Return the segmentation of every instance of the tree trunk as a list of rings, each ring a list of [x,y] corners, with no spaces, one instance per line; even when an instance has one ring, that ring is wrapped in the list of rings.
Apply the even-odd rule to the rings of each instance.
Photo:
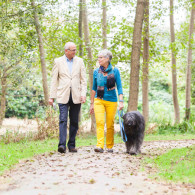
[[[107,23],[106,8],[107,10],[106,5],[106,0],[102,0],[102,6],[103,12],[102,25],[102,29],[103,43],[103,49],[107,49]]]
[[[42,76],[42,80],[44,95],[45,101],[45,105],[49,105],[48,104],[49,95],[48,90],[47,77],[47,73],[45,59],[45,53],[43,43],[41,29],[39,22],[38,15],[36,9],[35,3],[34,0],[31,0],[31,5],[33,9],[34,17],[34,21],[35,25],[38,38],[39,48],[40,57],[41,63]]]
[[[81,56],[82,58],[83,54],[82,39],[83,38],[82,25],[83,18],[82,13],[82,8],[83,10],[82,5],[83,7],[82,3],[83,4],[82,0],[80,0],[79,3],[79,36],[81,43],[80,41],[79,48],[79,56]]]
[[[84,34],[86,49],[88,53],[88,64],[89,78],[90,94],[91,94],[93,82],[93,67],[92,63],[93,59],[91,47],[90,42],[89,33],[89,29],[87,13],[86,0],[83,0],[83,18],[84,30]],[[96,128],[95,125],[96,127],[95,119],[95,115],[93,115],[95,114],[91,115],[91,132],[95,132]]]
[[[139,78],[140,60],[141,42],[142,31],[142,27],[144,16],[145,0],[137,0],[137,4],[136,13],[134,24],[133,41],[132,45],[131,62],[130,82],[129,98],[128,107],[128,111],[130,111],[137,110],[138,102],[139,84]]]
[[[148,91],[148,85],[149,67],[149,0],[146,0],[146,5],[144,19],[144,35],[143,58],[143,66],[142,70],[143,74],[142,85],[142,97],[143,111],[143,115],[146,122],[148,122],[149,116],[149,108]]]
[[[82,24],[83,20],[82,11],[83,7],[82,9],[83,4],[82,6],[83,3],[82,0],[79,0],[79,22],[78,20],[79,26],[78,24],[79,30],[79,36],[80,40],[79,47],[79,56],[82,57],[83,55],[83,43],[82,39],[83,37]],[[81,121],[82,115],[82,105],[81,103],[81,108],[79,114],[79,122]]]
[[[174,26],[173,9],[173,0],[170,0],[170,25],[171,41],[171,45],[172,61],[172,92],[174,108],[175,118],[175,123],[179,123],[180,121],[180,114],[178,101],[177,92],[177,77],[176,64],[176,60],[175,43],[175,37]]]
[[[3,120],[5,117],[6,103],[6,94],[7,84],[7,80],[5,75],[3,75],[3,77],[1,79],[1,88],[2,86],[1,95],[2,93],[1,97],[1,101],[0,112],[0,126],[2,125],[3,121]]]
[[[189,30],[189,35],[188,52],[188,59],[186,73],[186,102],[185,119],[188,120],[189,120],[190,116],[190,112],[191,96],[191,73],[192,57],[192,48],[193,36],[194,26],[195,10],[195,0],[192,3],[192,7],[191,14]]]

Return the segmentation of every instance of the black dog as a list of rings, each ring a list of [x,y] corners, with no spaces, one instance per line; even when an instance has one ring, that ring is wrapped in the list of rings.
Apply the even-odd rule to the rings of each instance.
[[[140,149],[143,142],[144,137],[145,125],[145,121],[143,116],[140,112],[136,111],[131,111],[133,112],[128,112],[123,116],[124,122],[124,128],[127,138],[127,142],[125,142],[126,146],[126,152],[132,155],[137,155],[138,153],[142,153]]]

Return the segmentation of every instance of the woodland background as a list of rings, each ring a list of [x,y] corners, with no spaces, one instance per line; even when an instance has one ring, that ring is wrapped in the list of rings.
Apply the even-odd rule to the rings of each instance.
[[[147,122],[165,126],[172,126],[176,123],[181,131],[194,131],[195,111],[195,53],[194,30],[195,0],[189,0],[109,0],[79,0],[16,0],[0,0],[0,7],[0,79],[0,126],[5,117],[11,117],[35,119],[43,120],[48,117],[48,101],[52,67],[54,59],[63,55],[65,42],[74,41],[77,46],[77,55],[83,58],[87,69],[88,83],[87,102],[82,105],[81,122],[92,119],[91,132],[95,129],[94,116],[89,116],[90,89],[92,85],[92,72],[96,66],[97,54],[103,48],[107,48],[113,52],[112,66],[117,66],[120,70],[123,85],[125,106],[124,111],[138,110],[143,113]]]

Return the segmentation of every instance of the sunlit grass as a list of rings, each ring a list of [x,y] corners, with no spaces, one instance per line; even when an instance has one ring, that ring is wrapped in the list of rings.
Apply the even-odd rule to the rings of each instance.
[[[166,180],[176,182],[191,183],[195,184],[195,145],[191,147],[184,148],[178,149],[173,149],[166,153],[153,159],[145,159],[145,162],[154,164],[152,165],[156,167],[157,167],[158,171],[157,175]]]
[[[28,140],[15,143],[12,143],[6,144],[2,142],[0,144],[0,174],[1,174],[6,170],[12,168],[13,165],[18,163],[20,161],[18,160],[29,158],[34,156],[35,155],[40,154],[51,151],[56,150],[57,146],[57,139],[52,139],[54,140],[33,141],[28,141]]]
[[[150,134],[145,136],[144,141],[151,141],[166,140],[184,140],[195,139],[195,134],[183,134],[179,133],[181,134],[161,134],[163,135],[159,134]]]

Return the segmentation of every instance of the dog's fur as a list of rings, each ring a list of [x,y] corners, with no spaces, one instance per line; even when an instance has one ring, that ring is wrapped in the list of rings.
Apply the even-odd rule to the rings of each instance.
[[[142,153],[140,149],[143,142],[144,137],[145,125],[145,121],[143,116],[140,112],[136,111],[131,111],[133,112],[128,112],[123,116],[124,122],[124,128],[127,138],[127,142],[125,142],[126,148],[126,152],[132,155],[137,155],[138,153]]]

